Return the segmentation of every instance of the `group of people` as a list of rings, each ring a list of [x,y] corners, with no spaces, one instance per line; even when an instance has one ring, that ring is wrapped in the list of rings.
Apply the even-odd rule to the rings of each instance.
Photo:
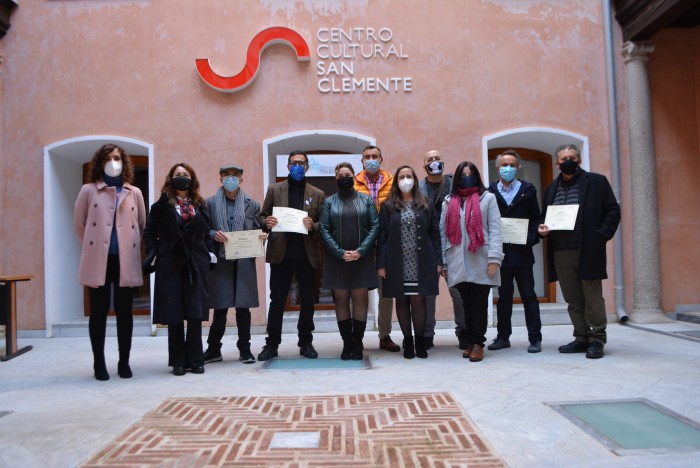
[[[621,212],[606,177],[582,170],[580,151],[572,144],[556,148],[556,164],[562,173],[546,188],[541,211],[533,184],[515,177],[521,165],[521,155],[509,149],[496,157],[499,179],[486,187],[476,164],[460,162],[453,174],[447,174],[439,151],[429,150],[424,157],[425,178],[420,181],[413,167],[402,165],[392,174],[382,169],[383,157],[380,148],[368,145],[362,152],[363,170],[356,174],[352,164],[343,161],[335,167],[336,193],[328,197],[307,181],[308,155],[296,150],[288,156],[288,178],[268,188],[262,207],[242,190],[244,168],[233,163],[219,169],[221,185],[213,197],[202,199],[195,170],[186,163],[177,163],[168,171],[159,197],[146,217],[142,193],[132,185],[133,165],[125,150],[109,143],[98,150],[91,161],[89,183],[83,186],[76,202],[75,229],[82,246],[79,281],[88,288],[90,308],[89,328],[94,361],[95,379],[109,380],[104,351],[106,320],[112,297],[116,314],[119,351],[118,375],[130,379],[133,290],[143,283],[141,272],[155,274],[153,322],[168,326],[169,365],[174,375],[203,374],[205,363],[219,362],[229,308],[235,308],[240,362],[256,363],[250,344],[251,308],[259,306],[255,258],[227,260],[224,248],[228,232],[261,229],[260,241],[266,242],[266,262],[270,264],[270,296],[266,343],[256,359],[263,362],[278,356],[285,305],[294,277],[297,283],[300,309],[297,322],[299,354],[311,360],[319,356],[313,346],[315,276],[323,264],[323,287],[332,290],[342,345],[341,360],[363,360],[370,290],[377,289],[379,297],[378,316],[379,348],[391,352],[403,351],[404,358],[426,358],[434,344],[435,308],[440,276],[445,279],[452,301],[458,342],[464,358],[476,363],[484,358],[490,289],[498,286],[497,335],[487,350],[510,348],[512,306],[515,281],[524,305],[530,353],[540,352],[542,338],[538,299],[534,286],[532,246],[546,237],[549,281],[559,280],[574,328],[574,341],[559,348],[562,353],[585,352],[588,359],[604,356],[606,315],[601,283],[606,277],[605,243],[614,236]],[[574,230],[554,230],[544,224],[549,205],[579,205]],[[276,206],[304,211],[304,234],[274,230],[279,221],[272,213]],[[527,219],[526,243],[503,243],[502,218]],[[400,346],[390,338],[394,306],[403,338]],[[202,341],[202,321],[208,321],[210,308],[214,310],[205,352]],[[146,259],[141,259],[140,238],[146,243]]]

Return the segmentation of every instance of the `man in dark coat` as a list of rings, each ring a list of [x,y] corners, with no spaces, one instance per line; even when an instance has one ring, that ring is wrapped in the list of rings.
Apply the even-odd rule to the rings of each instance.
[[[420,183],[420,189],[434,207],[439,221],[441,215],[442,205],[445,197],[451,193],[453,178],[452,174],[445,174],[440,152],[436,150],[429,150],[424,157],[424,165],[427,175]],[[458,289],[449,287],[448,290],[452,301],[455,324],[455,332],[459,342],[460,349],[466,349],[468,345],[463,305]],[[426,296],[426,320],[425,333],[426,349],[432,349],[436,323],[435,313],[436,309],[436,296]]]
[[[602,291],[602,280],[607,278],[606,243],[614,236],[620,221],[620,209],[609,183],[603,175],[588,172],[580,168],[581,161],[580,152],[575,145],[561,145],[555,152],[557,168],[562,172],[545,190],[543,201],[542,222],[538,228],[539,235],[548,237],[547,250],[550,282],[559,280],[564,298],[568,304],[568,311],[574,327],[574,342],[558,347],[561,353],[586,353],[586,357],[593,359],[602,358],[607,339],[606,330],[607,319]],[[554,230],[545,224],[548,207],[558,205],[578,205],[574,230]]]
[[[312,345],[314,325],[313,321],[315,276],[316,271],[321,265],[318,220],[325,193],[306,182],[305,174],[309,168],[307,155],[300,151],[293,151],[288,157],[288,168],[290,172],[287,180],[270,186],[267,191],[260,215],[261,223],[266,231],[270,232],[265,261],[270,264],[270,302],[268,317],[266,345],[258,356],[258,360],[265,361],[278,356],[278,347],[281,341],[284,307],[293,276],[296,277],[299,289],[300,309],[298,323],[298,345],[302,356],[312,359],[319,356]],[[273,207],[293,208],[307,212],[302,221],[308,234],[288,232],[276,232],[272,229],[278,224],[278,220],[273,214]]]
[[[214,309],[213,317],[207,341],[208,347],[204,354],[204,363],[222,361],[221,346],[226,327],[228,308],[235,307],[238,338],[239,360],[245,364],[254,363],[255,359],[250,348],[251,330],[251,316],[250,307],[259,307],[256,265],[255,258],[242,258],[234,260],[227,260],[224,245],[228,238],[225,233],[261,229],[260,218],[260,205],[246,194],[239,185],[243,182],[243,167],[234,164],[220,167],[219,174],[222,185],[214,195],[206,200],[210,216],[209,235],[215,246],[215,253],[218,260],[216,268],[209,272],[210,307]],[[268,234],[261,234],[266,238]]]
[[[502,221],[510,219],[523,219],[527,221],[527,229],[523,239],[519,239],[515,242],[508,242],[504,237],[503,248],[505,256],[500,267],[501,283],[497,307],[497,327],[498,333],[492,344],[488,346],[489,351],[510,348],[509,338],[512,332],[511,321],[514,291],[513,282],[516,281],[524,309],[529,342],[528,353],[537,353],[541,351],[541,324],[539,304],[534,286],[533,264],[535,263],[532,247],[539,242],[538,229],[540,212],[536,188],[529,182],[516,178],[517,169],[521,167],[521,157],[515,150],[507,150],[496,157],[496,167],[499,172],[499,179],[490,185],[489,190],[496,196]]]

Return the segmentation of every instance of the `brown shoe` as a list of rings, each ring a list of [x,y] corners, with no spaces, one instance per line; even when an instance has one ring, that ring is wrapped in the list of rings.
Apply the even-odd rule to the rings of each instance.
[[[380,339],[380,349],[391,352],[399,352],[401,348],[400,347],[400,346],[393,342],[390,336],[389,337],[388,335],[383,338]]]
[[[482,345],[475,344],[469,357],[470,362],[477,362],[482,361],[482,360],[484,356],[484,346]]]
[[[472,344],[468,344],[464,352],[463,353],[463,358],[469,359],[467,358],[469,358],[472,351],[473,351],[474,345]]]

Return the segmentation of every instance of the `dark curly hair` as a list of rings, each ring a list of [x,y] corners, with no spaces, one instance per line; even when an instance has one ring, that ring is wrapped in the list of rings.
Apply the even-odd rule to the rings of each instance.
[[[115,150],[119,151],[122,163],[122,180],[126,183],[132,183],[134,175],[133,165],[130,157],[126,151],[118,145],[111,143],[107,143],[97,150],[90,162],[89,175],[89,182],[94,183],[104,179],[104,168],[106,157]]]

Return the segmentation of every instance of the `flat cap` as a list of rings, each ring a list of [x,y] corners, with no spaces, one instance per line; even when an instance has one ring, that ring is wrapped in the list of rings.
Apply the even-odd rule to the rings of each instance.
[[[230,170],[234,170],[240,172],[242,175],[244,171],[239,165],[233,164],[228,164],[230,165],[225,165],[220,168],[219,173],[221,174]]]

